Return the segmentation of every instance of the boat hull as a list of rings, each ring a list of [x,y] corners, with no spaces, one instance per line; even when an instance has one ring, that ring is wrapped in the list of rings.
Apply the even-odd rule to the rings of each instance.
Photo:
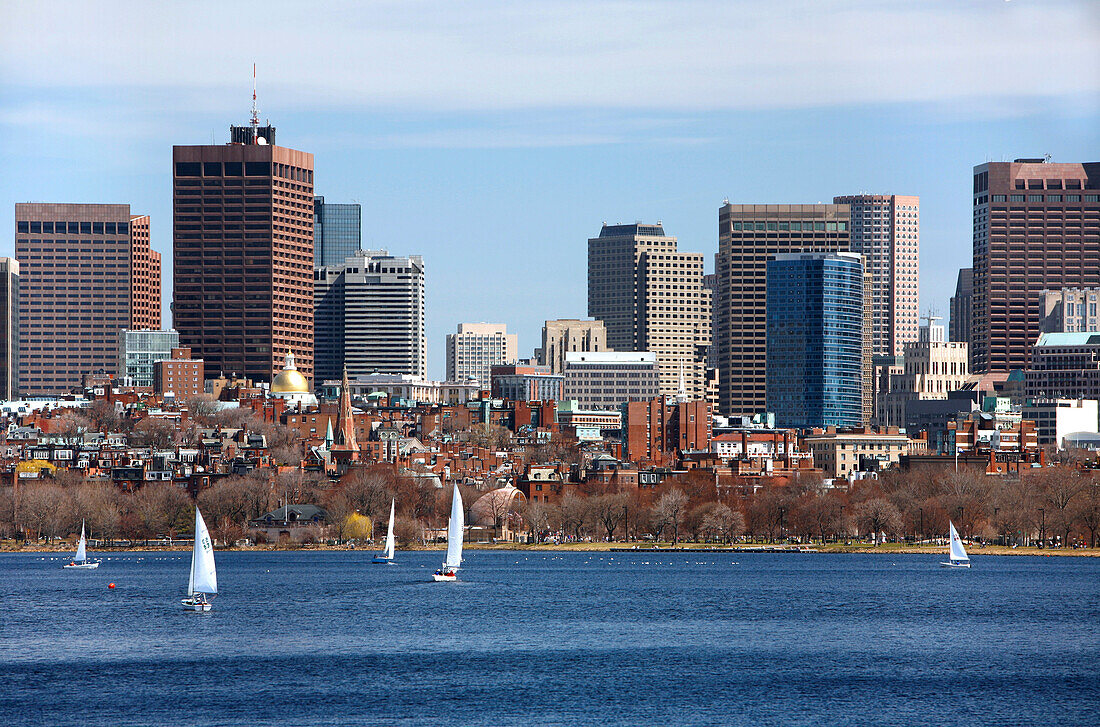
[[[971,566],[970,562],[941,562],[940,565],[944,567],[953,568],[970,568]]]
[[[89,570],[98,568],[100,564],[99,562],[88,562],[90,563],[74,564],[76,563],[67,564],[62,567],[65,569],[85,569]]]
[[[188,598],[181,601],[182,606],[185,611],[202,612],[206,612],[211,610],[212,604],[208,601],[196,601],[193,599]]]
[[[449,573],[440,573],[438,572],[433,574],[433,580],[436,582],[457,582],[457,574],[453,572]]]
[[[384,556],[374,556],[372,563],[377,564],[390,564],[393,562],[392,558],[388,558]]]

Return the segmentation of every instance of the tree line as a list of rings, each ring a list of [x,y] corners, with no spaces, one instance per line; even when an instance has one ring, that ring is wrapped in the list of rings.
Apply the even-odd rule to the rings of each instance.
[[[622,491],[606,486],[581,486],[550,503],[489,499],[494,529],[506,527],[539,540],[632,540],[732,542],[739,538],[817,542],[873,535],[912,540],[944,537],[952,520],[963,537],[1023,545],[1042,539],[1051,544],[1083,543],[1095,548],[1100,524],[1100,477],[1093,471],[1057,466],[1034,470],[1014,479],[966,472],[940,474],[887,472],[877,479],[857,482],[847,489],[826,488],[820,478],[804,477],[784,486],[726,486],[708,473],[695,470],[652,490]],[[244,537],[263,539],[249,523],[286,504],[315,504],[327,510],[327,528],[313,535],[345,541],[371,537],[370,523],[385,523],[392,499],[396,502],[398,539],[405,544],[419,543],[426,528],[444,528],[450,509],[450,489],[436,487],[434,478],[408,476],[385,464],[353,470],[337,484],[316,473],[293,471],[272,476],[263,472],[220,478],[196,499],[217,541],[227,544]],[[0,537],[11,538],[19,532],[36,539],[66,537],[78,531],[83,519],[92,537],[107,539],[148,539],[191,534],[194,500],[172,483],[151,483],[129,494],[108,483],[86,480],[78,473],[61,471],[54,476],[0,489]],[[463,484],[460,490],[469,524],[471,507],[486,492]]]

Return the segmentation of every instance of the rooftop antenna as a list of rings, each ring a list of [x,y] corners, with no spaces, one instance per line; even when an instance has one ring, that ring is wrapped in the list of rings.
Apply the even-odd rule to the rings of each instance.
[[[258,131],[259,123],[257,102],[256,77],[256,65],[254,62],[253,67],[253,95],[251,111],[251,115],[252,141],[253,145],[258,144]]]

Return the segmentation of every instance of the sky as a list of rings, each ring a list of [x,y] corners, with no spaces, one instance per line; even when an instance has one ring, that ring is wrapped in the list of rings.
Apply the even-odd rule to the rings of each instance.
[[[497,322],[519,334],[521,356],[537,347],[545,319],[586,316],[586,245],[605,222],[661,221],[683,251],[704,253],[712,271],[721,203],[829,203],[835,195],[871,192],[921,196],[920,285],[922,310],[945,316],[959,268],[971,265],[971,170],[976,163],[1050,155],[1054,161],[1100,161],[1100,3],[1095,0],[791,0],[698,2],[694,0],[544,0],[538,3],[395,0],[344,2],[0,2],[0,230],[0,256],[14,254],[14,203],[23,201],[122,203],[152,218],[152,243],[164,259],[165,326],[171,323],[171,146],[228,142],[228,126],[248,121],[255,62],[261,119],[277,126],[277,143],[315,154],[315,191],[331,201],[363,204],[363,247],[425,256],[429,376],[444,376],[444,338],[459,322]]]

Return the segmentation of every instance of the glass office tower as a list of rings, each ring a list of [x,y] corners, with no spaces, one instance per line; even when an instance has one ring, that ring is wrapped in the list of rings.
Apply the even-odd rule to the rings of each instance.
[[[348,257],[352,256],[361,249],[361,205],[352,203],[348,204],[326,203],[323,196],[314,196],[314,268],[342,265]]]
[[[863,332],[864,280],[861,254],[841,253],[782,253],[767,262],[766,286],[766,322],[767,338],[766,391],[767,410],[774,413],[776,426],[805,428],[830,426],[853,427],[862,424],[863,351],[865,343]]]

